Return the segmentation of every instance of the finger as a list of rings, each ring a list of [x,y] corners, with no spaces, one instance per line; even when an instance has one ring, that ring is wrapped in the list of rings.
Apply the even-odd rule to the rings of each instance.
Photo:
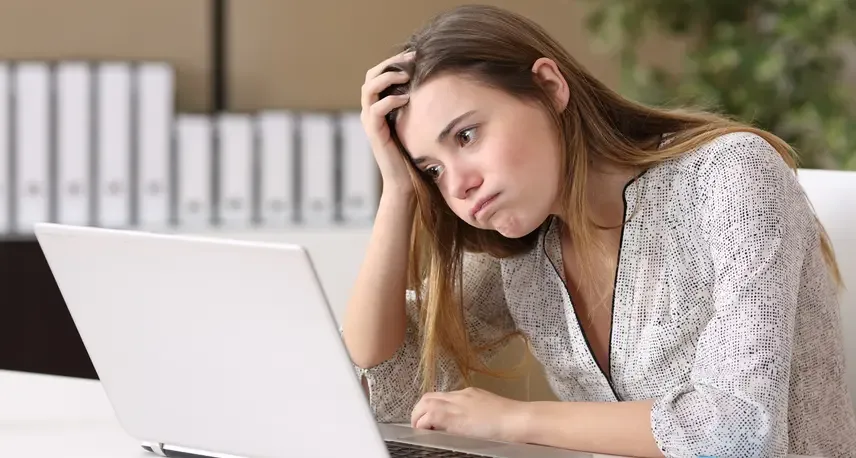
[[[403,62],[412,59],[416,52],[409,50],[405,50],[405,51],[390,57],[381,62],[368,70],[366,73],[365,81],[367,82],[375,78],[382,73],[386,67],[396,62]]]
[[[429,413],[439,411],[445,408],[444,404],[447,402],[442,399],[431,395],[431,393],[426,393],[422,397],[415,406],[411,414],[411,426],[415,427],[421,418]]]
[[[427,407],[419,413],[417,417],[411,421],[412,427],[416,429],[424,429],[445,431],[449,425],[447,425],[450,413],[451,405],[445,402],[430,398],[424,403]]]
[[[379,120],[381,119],[394,109],[405,105],[409,99],[409,95],[403,94],[404,95],[390,96],[386,97],[372,105],[369,111],[373,120]]]
[[[416,428],[419,423],[428,412],[428,409],[424,402],[420,401],[414,408],[411,413],[411,427]]]
[[[393,84],[402,84],[406,82],[411,78],[406,72],[387,72],[364,84],[361,92],[362,96],[361,101],[364,108],[368,107],[375,103],[379,98],[379,94],[384,90]]]
[[[413,409],[411,413],[411,426],[415,427],[418,420],[423,416],[430,410],[431,398],[427,398],[427,394],[424,394],[416,404]]]
[[[439,415],[435,413],[431,413],[423,416],[412,426],[416,429],[437,430],[444,430],[443,422],[439,419]]]

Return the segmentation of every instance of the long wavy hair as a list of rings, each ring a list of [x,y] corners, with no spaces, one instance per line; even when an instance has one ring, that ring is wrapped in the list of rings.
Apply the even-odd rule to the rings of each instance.
[[[539,26],[521,15],[492,6],[466,5],[439,14],[402,44],[402,50],[415,51],[415,57],[409,64],[389,66],[386,71],[405,71],[411,76],[407,83],[390,87],[381,96],[411,91],[440,74],[463,74],[489,87],[503,91],[520,99],[539,103],[550,116],[562,148],[560,197],[563,211],[560,217],[574,243],[580,266],[590,266],[607,258],[594,235],[599,226],[593,222],[585,194],[590,161],[604,161],[618,166],[643,169],[684,154],[722,135],[739,131],[755,133],[771,144],[791,168],[797,169],[796,154],[785,142],[773,134],[708,111],[660,109],[646,106],[624,98],[591,75],[556,41]],[[482,360],[480,353],[501,342],[492,342],[477,348],[469,340],[462,305],[461,271],[464,252],[486,253],[499,258],[517,255],[532,249],[537,242],[538,230],[520,238],[509,239],[494,231],[477,229],[459,219],[446,204],[437,186],[420,172],[408,159],[410,174],[416,190],[416,210],[409,258],[408,287],[416,292],[421,339],[420,373],[423,392],[433,390],[437,364],[441,351],[453,360],[467,385],[471,384],[473,372],[496,375]],[[554,60],[568,85],[571,96],[562,112],[555,109],[551,95],[534,78],[531,69],[535,61],[543,56]],[[828,237],[818,221],[822,236],[822,252],[835,280],[840,284],[841,278]],[[409,158],[395,132],[396,111],[387,116],[393,136],[405,157]],[[669,141],[661,145],[662,136],[668,136]],[[584,283],[591,269],[582,273]]]

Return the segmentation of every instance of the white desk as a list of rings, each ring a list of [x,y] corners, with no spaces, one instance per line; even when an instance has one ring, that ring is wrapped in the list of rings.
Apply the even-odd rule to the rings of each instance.
[[[0,458],[151,458],[156,455],[145,452],[138,441],[127,435],[118,423],[99,382],[95,381],[37,374],[30,374],[0,370]],[[794,454],[788,458],[800,458]],[[594,456],[607,458],[604,454]]]
[[[4,371],[0,370],[0,456],[11,458],[66,458],[149,458],[153,456],[142,449],[138,441],[127,435],[118,424],[99,382],[90,380]]]

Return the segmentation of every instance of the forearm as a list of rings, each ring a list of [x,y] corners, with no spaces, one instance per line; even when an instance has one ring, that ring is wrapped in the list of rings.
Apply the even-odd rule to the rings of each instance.
[[[653,400],[624,402],[532,402],[526,404],[526,421],[521,422],[520,440],[524,442],[581,451],[637,457],[662,457],[651,432],[650,415]]]
[[[351,293],[343,321],[343,338],[354,363],[365,368],[374,366],[391,357],[403,342],[407,320],[405,303],[406,277],[409,255],[410,239],[415,201],[412,195],[406,194],[384,193],[381,197],[367,251]]]

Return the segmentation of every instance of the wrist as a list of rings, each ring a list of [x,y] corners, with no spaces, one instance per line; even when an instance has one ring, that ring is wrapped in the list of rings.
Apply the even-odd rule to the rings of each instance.
[[[530,443],[531,430],[535,415],[534,411],[535,403],[524,401],[516,401],[508,420],[507,435],[513,443]]]
[[[384,185],[381,194],[380,201],[381,205],[391,205],[395,207],[411,207],[415,206],[416,199],[415,192],[410,184],[406,185]]]
[[[382,180],[382,190],[384,194],[404,194],[406,195],[415,193],[412,181],[407,177],[402,180],[398,179],[392,180]]]

